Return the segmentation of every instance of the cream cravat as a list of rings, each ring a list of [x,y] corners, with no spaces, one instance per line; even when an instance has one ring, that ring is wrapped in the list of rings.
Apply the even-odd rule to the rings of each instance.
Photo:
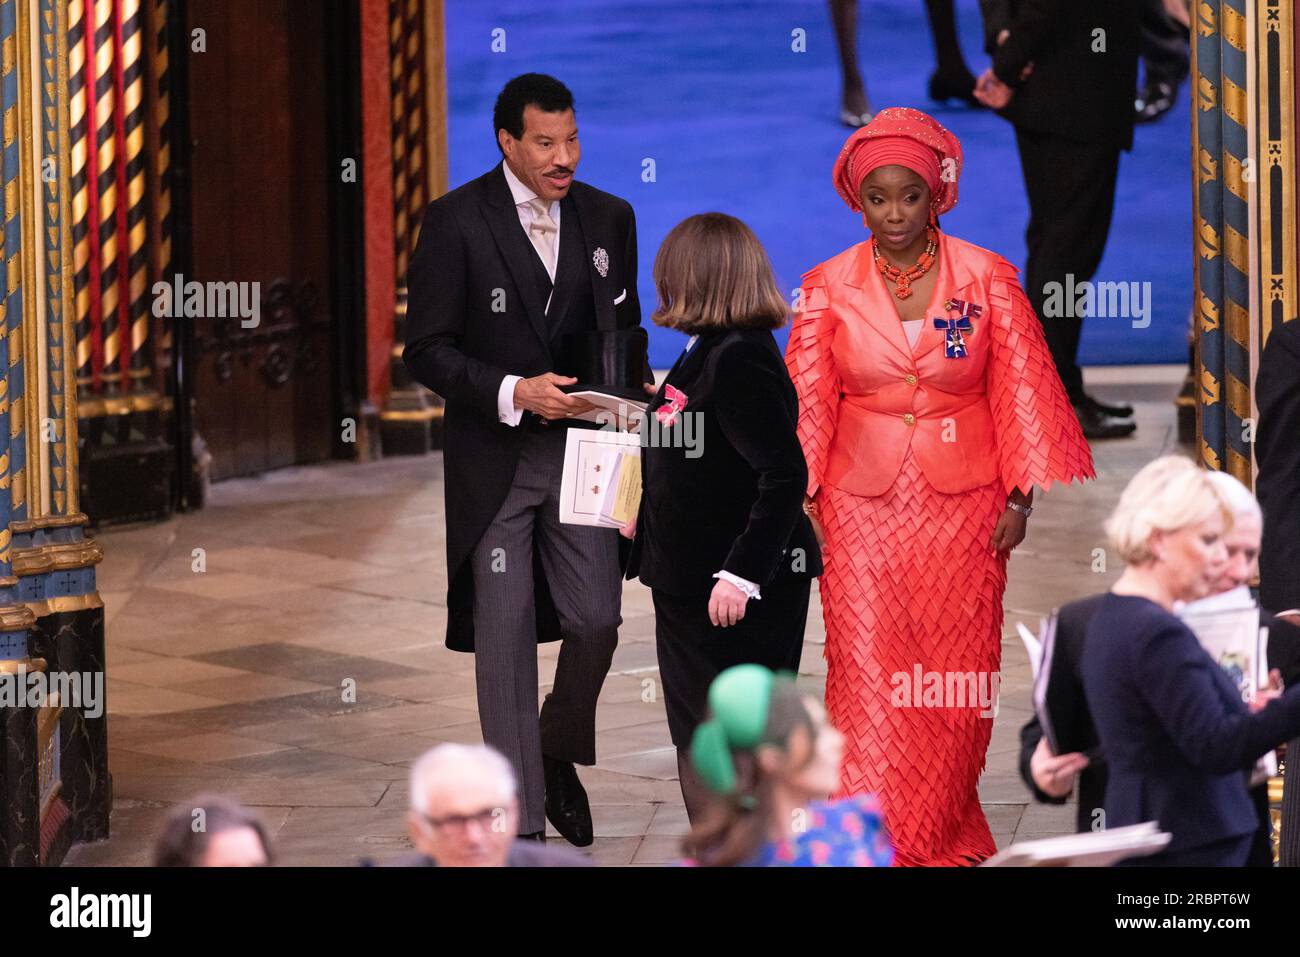
[[[529,230],[529,238],[537,251],[550,277],[554,281],[556,262],[556,241],[558,234],[558,226],[549,213],[549,206],[538,196],[527,202],[533,211],[533,218]]]

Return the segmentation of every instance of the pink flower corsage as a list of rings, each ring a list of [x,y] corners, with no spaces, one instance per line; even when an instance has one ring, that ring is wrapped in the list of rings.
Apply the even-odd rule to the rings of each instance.
[[[666,402],[654,410],[656,417],[661,426],[670,427],[674,424],[679,414],[687,403],[688,397],[682,392],[671,385],[665,384],[665,391]]]

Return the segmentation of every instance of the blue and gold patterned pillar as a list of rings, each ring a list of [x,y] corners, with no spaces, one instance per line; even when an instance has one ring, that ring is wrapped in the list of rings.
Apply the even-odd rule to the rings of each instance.
[[[1196,281],[1196,344],[1200,398],[1197,421],[1200,458],[1207,467],[1226,470],[1248,484],[1251,480],[1250,299],[1249,97],[1246,0],[1197,0],[1195,12],[1193,130],[1196,160],[1194,209]]]
[[[106,837],[112,792],[107,763],[103,612],[94,574],[103,551],[85,532],[86,517],[78,511],[76,378],[71,217],[71,167],[68,46],[69,12],[66,0],[0,0],[0,113],[4,118],[0,171],[3,181],[3,286],[0,353],[0,673],[44,670],[47,689],[78,687],[96,697],[74,695],[0,708],[5,756],[0,775],[5,811],[0,824],[0,851],[6,864],[56,863],[72,841]]]
[[[1293,0],[1257,0],[1255,15],[1255,82],[1258,92],[1255,105],[1258,229],[1254,247],[1258,266],[1255,288],[1259,310],[1253,329],[1256,359],[1272,329],[1282,322],[1293,321],[1300,310],[1300,292],[1297,288],[1297,180],[1295,75],[1300,66],[1296,58],[1296,20]]]
[[[1246,0],[1225,0],[1221,7],[1221,83],[1222,127],[1221,178],[1223,194],[1223,326],[1220,341],[1222,350],[1223,394],[1225,401],[1223,455],[1221,467],[1249,486],[1251,482],[1251,447],[1252,440],[1250,382],[1250,209],[1245,170],[1249,168],[1247,39]]]
[[[1195,87],[1193,134],[1196,158],[1194,198],[1199,455],[1206,467],[1225,470],[1249,485],[1253,484],[1253,383],[1258,357],[1272,327],[1297,315],[1295,101],[1295,15],[1292,0],[1196,0],[1194,7],[1193,80]]]
[[[0,167],[0,240],[4,249],[0,259],[0,446],[0,679],[13,691],[25,686],[26,674],[45,670],[29,650],[29,630],[36,618],[19,599],[19,581],[13,571],[13,538],[11,530],[15,497],[24,500],[25,475],[21,446],[14,440],[23,432],[21,320],[23,288],[23,264],[18,45],[15,2],[0,2]],[[39,709],[26,707],[15,699],[0,708],[0,801],[0,861],[14,866],[39,863],[40,841],[37,722]]]
[[[1254,46],[1252,88],[1254,167],[1258,170],[1252,198],[1255,231],[1252,237],[1253,270],[1251,341],[1252,370],[1258,367],[1258,358],[1273,330],[1283,322],[1297,321],[1300,293],[1297,289],[1297,207],[1296,96],[1295,77],[1300,68],[1296,47],[1296,20],[1293,0],[1255,0],[1252,31]],[[1281,839],[1283,784],[1276,778],[1269,782],[1270,813],[1274,826],[1274,851],[1282,867],[1298,867],[1295,838]],[[1284,764],[1287,792],[1299,786],[1295,778],[1300,756],[1289,755]]]
[[[1222,133],[1219,81],[1221,63],[1218,2],[1196,0],[1192,49],[1192,82],[1194,86],[1192,120],[1195,161],[1193,198],[1195,310],[1195,347],[1198,383],[1197,440],[1200,458],[1208,467],[1218,468],[1223,458],[1222,345],[1223,282],[1222,253],[1223,216],[1220,165]]]

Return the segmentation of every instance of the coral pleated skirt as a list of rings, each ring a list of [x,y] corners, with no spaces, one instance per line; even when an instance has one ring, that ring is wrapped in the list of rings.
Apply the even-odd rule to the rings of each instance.
[[[940,493],[930,485],[909,452],[896,483],[882,496],[863,497],[826,485],[817,498],[826,541],[820,591],[826,625],[827,709],[831,721],[846,737],[840,796],[873,793],[879,797],[899,865],[960,865],[980,862],[995,853],[995,844],[978,800],[977,783],[984,766],[993,723],[992,712],[970,688],[997,689],[1006,563],[988,544],[1007,500],[1000,481],[961,494]],[[939,680],[949,693],[940,698],[915,685],[918,675],[931,692]]]

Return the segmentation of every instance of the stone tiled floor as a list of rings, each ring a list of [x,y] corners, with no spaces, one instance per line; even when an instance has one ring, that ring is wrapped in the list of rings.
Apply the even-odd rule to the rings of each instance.
[[[441,644],[445,621],[441,461],[439,454],[360,465],[333,463],[218,484],[206,509],[161,524],[106,531],[99,580],[107,611],[109,732],[115,800],[110,841],[74,848],[67,863],[85,865],[146,864],[152,838],[171,807],[201,792],[224,792],[260,810],[286,864],[346,865],[403,851],[408,768],[416,756],[439,741],[481,741],[476,717],[472,657],[448,651]],[[1089,376],[1101,395],[1140,397],[1137,438],[1096,446],[1099,481],[1040,496],[1027,541],[1013,556],[1006,599],[1002,699],[979,792],[998,844],[1067,832],[1075,810],[1033,804],[1016,774],[1018,730],[1029,714],[1029,668],[1014,625],[1022,619],[1032,626],[1055,605],[1105,588],[1119,571],[1093,572],[1094,550],[1102,545],[1100,523],[1126,480],[1143,462],[1174,447],[1172,400],[1179,370],[1131,368]],[[581,773],[592,800],[596,834],[592,855],[601,864],[660,864],[673,860],[686,825],[657,682],[650,594],[640,583],[626,583],[620,644],[598,711],[599,764]],[[813,598],[800,680],[813,690],[824,686],[822,613]],[[551,679],[558,648],[540,647],[542,693]]]

